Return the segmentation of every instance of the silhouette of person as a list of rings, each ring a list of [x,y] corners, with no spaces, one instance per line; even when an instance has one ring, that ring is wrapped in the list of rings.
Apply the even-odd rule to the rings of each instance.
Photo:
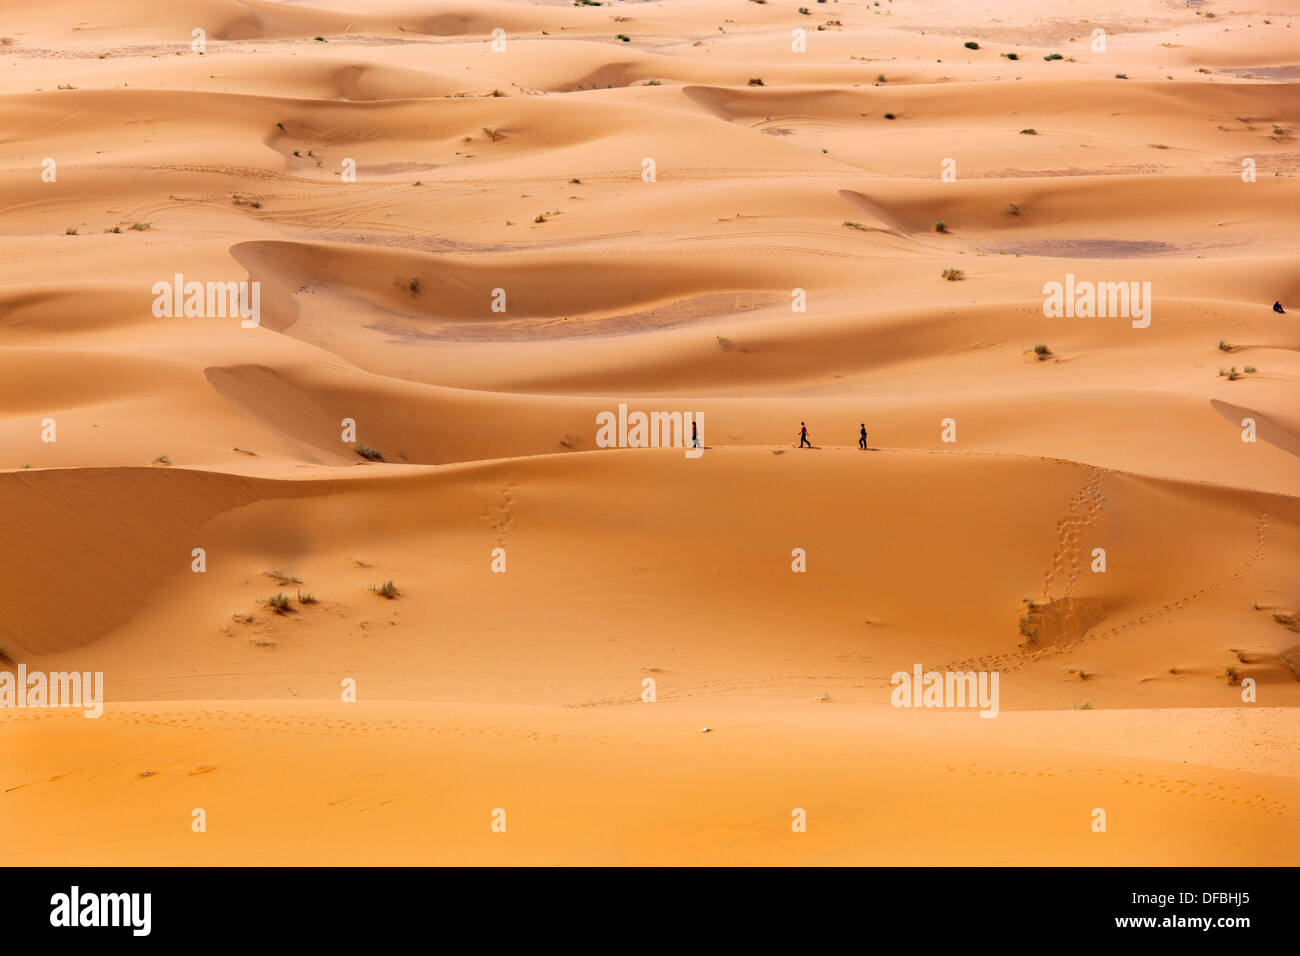
[[[811,448],[811,443],[808,439],[806,424],[807,423],[801,422],[800,445],[800,449],[806,445]]]
[[[859,447],[864,450],[867,449],[867,432],[865,427],[865,423],[861,423],[860,430]]]

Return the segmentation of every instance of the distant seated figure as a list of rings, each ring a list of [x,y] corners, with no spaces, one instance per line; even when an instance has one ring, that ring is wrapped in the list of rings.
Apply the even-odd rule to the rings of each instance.
[[[1273,305],[1273,311],[1274,311],[1280,314],[1285,314],[1284,310],[1279,301],[1275,301]]]

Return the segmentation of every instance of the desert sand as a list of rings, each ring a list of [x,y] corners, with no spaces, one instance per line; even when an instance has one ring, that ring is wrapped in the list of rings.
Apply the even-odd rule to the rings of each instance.
[[[1279,865],[1300,861],[1300,3],[1132,2],[893,0],[664,0],[656,2],[53,0],[2,4],[0,55],[0,668],[104,673],[103,716],[65,707],[0,707],[0,862],[11,864],[640,864]],[[999,709],[895,707],[892,675],[924,671],[999,674]],[[598,415],[628,409],[699,414],[704,450],[601,446]],[[1045,315],[1046,283],[1151,283],[1148,315]],[[155,283],[258,283],[259,316],[157,314]]]

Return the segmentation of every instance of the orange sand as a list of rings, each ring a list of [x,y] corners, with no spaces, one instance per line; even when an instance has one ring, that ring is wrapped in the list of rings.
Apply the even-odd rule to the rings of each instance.
[[[107,704],[99,720],[61,709],[0,709],[0,862],[20,864],[1295,864],[1300,858],[1300,633],[1284,622],[1300,607],[1300,65],[1300,7],[1100,0],[1086,19],[1064,2],[814,1],[676,0],[573,8],[568,2],[55,0],[5,6],[0,49],[0,665],[104,672]],[[924,669],[999,672],[1000,714],[891,707],[890,675]],[[1081,280],[1151,282],[1153,319],[1044,317],[1042,286],[1069,273]],[[154,317],[152,284],[186,279],[261,283],[260,327],[231,318]],[[702,413],[705,450],[597,447],[596,414],[618,408]],[[340,435],[345,417],[384,461],[366,461]],[[284,615],[264,603],[279,591],[296,599]],[[795,449],[800,420],[819,448]]]

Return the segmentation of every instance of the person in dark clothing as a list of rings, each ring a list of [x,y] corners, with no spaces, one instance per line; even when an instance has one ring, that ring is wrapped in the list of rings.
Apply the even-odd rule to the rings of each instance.
[[[1279,300],[1275,302],[1272,310],[1280,314],[1285,314],[1284,310]]]
[[[807,423],[801,422],[800,445],[800,449],[806,445],[811,448],[812,447],[811,443],[808,439],[806,424]]]
[[[865,451],[867,448],[867,431],[865,427],[865,423],[861,423],[860,430],[859,447]]]

